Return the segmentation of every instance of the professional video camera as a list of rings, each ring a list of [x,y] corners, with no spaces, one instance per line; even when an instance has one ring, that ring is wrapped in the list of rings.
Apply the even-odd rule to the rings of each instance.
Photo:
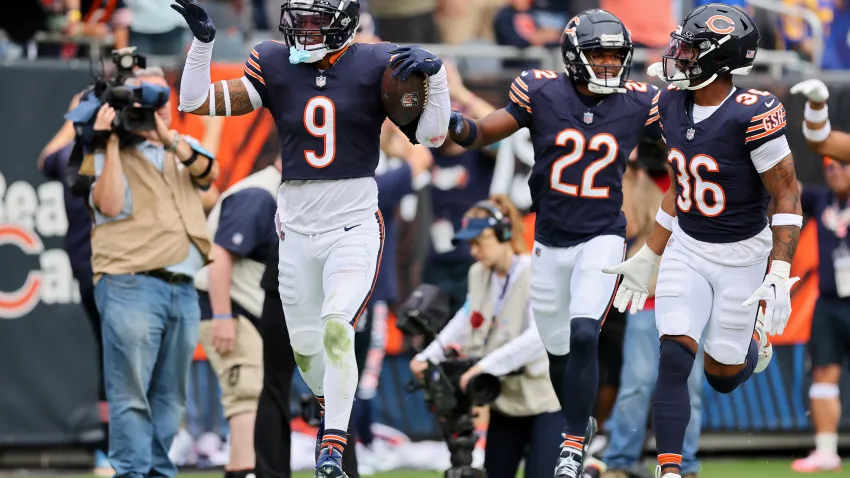
[[[166,104],[170,95],[169,87],[144,83],[131,86],[125,84],[128,79],[133,77],[135,68],[146,68],[146,58],[136,53],[136,47],[127,47],[112,51],[111,60],[115,68],[115,76],[107,77],[105,66],[101,63],[100,74],[95,76],[94,82],[81,95],[79,105],[65,115],[65,119],[73,122],[76,134],[75,146],[69,158],[67,182],[73,194],[87,197],[94,179],[88,174],[79,174],[84,158],[95,150],[104,147],[109,134],[97,134],[94,130],[94,125],[97,114],[103,104],[108,104],[117,110],[112,132],[117,133],[121,146],[143,141],[136,133],[156,129],[155,116],[156,110]]]
[[[408,393],[423,389],[425,401],[436,415],[450,452],[452,466],[443,474],[447,478],[486,478],[486,471],[472,467],[472,455],[476,441],[472,407],[488,405],[494,402],[501,392],[501,383],[497,377],[483,373],[469,379],[465,393],[460,386],[460,377],[477,362],[479,358],[461,358],[455,349],[447,349],[446,353],[447,359],[440,364],[429,363],[421,382],[411,381],[407,387]],[[438,287],[422,283],[398,310],[397,328],[407,337],[423,335],[427,341],[438,340],[436,336],[449,320],[450,313],[447,296]]]
[[[101,75],[96,77],[94,83],[82,94],[79,106],[67,114],[66,119],[71,120],[74,124],[77,135],[87,149],[100,146],[99,142],[103,140],[94,131],[94,122],[98,111],[103,104],[109,104],[117,112],[112,131],[125,143],[132,142],[137,139],[133,133],[155,129],[155,111],[167,103],[171,94],[168,87],[144,83],[136,85],[127,85],[127,79],[132,78],[136,68],[145,68],[147,59],[136,53],[136,47],[128,47],[112,51],[111,60],[117,70],[115,77],[108,78],[102,68]]]

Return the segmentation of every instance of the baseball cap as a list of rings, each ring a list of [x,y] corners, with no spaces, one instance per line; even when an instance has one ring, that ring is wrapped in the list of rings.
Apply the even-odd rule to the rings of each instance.
[[[484,230],[496,226],[497,220],[491,217],[486,218],[464,217],[462,221],[462,229],[456,233],[452,241],[455,246],[460,242],[464,242],[472,240],[479,236]]]

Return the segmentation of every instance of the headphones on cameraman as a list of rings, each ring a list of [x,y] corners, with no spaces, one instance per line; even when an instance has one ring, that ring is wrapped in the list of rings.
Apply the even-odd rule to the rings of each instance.
[[[492,219],[490,222],[497,239],[501,244],[509,241],[512,239],[512,224],[510,218],[503,215],[502,213],[495,204],[488,200],[484,200],[475,204],[473,207],[487,211],[490,215]]]

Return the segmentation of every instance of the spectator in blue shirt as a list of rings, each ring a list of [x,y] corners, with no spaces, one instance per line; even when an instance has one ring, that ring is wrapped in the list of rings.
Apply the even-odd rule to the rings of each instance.
[[[816,449],[808,457],[794,461],[791,469],[800,472],[831,471],[841,469],[841,459],[837,452],[837,427],[840,416],[839,382],[843,364],[850,354],[850,236],[850,167],[825,157],[824,164],[827,187],[811,186],[801,186],[801,203],[803,212],[817,223],[819,295],[813,316],[810,343],[812,370],[812,384],[809,390],[812,420],[814,425]]]

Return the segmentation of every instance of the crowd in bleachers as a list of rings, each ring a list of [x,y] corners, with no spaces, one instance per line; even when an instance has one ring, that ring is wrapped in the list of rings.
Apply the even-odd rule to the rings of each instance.
[[[385,40],[402,43],[495,44],[521,47],[558,45],[565,20],[583,9],[601,7],[614,13],[628,25],[638,46],[656,49],[666,46],[667,36],[685,10],[710,0],[480,0],[360,0],[378,36]],[[24,0],[23,15],[6,16],[0,23],[0,58],[79,57],[89,54],[88,46],[80,43],[81,39],[118,47],[133,45],[144,55],[183,55],[191,38],[180,16],[168,7],[169,0]],[[825,69],[842,69],[850,65],[850,7],[845,0],[759,0],[753,4],[748,0],[728,0],[724,3],[745,7],[753,13],[759,25],[763,48],[793,51],[810,60],[815,52],[816,33],[800,15],[779,14],[776,9],[762,8],[764,4],[795,7],[815,13],[823,29],[824,53],[821,67]],[[217,38],[217,54],[233,59],[241,59],[247,42],[260,36],[276,35],[281,0],[199,0],[210,12],[223,35]]]

